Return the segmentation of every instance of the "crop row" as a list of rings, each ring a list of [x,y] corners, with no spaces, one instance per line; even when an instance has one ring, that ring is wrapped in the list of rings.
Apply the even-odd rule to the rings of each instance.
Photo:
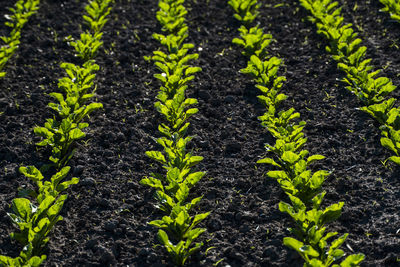
[[[87,13],[83,17],[90,29],[82,33],[79,40],[75,41],[71,40],[70,44],[75,50],[77,57],[81,58],[83,62],[82,66],[71,63],[63,62],[60,67],[65,70],[67,76],[58,80],[58,91],[48,94],[57,101],[47,104],[55,112],[57,117],[48,119],[43,127],[34,127],[34,133],[43,139],[37,145],[41,147],[47,147],[51,149],[50,162],[38,168],[34,166],[20,167],[20,172],[34,183],[37,188],[18,191],[18,197],[12,200],[12,213],[8,214],[15,226],[19,228],[19,232],[12,233],[11,237],[20,243],[23,247],[19,256],[15,258],[0,255],[0,266],[39,266],[47,257],[42,254],[49,239],[49,234],[56,223],[63,219],[59,214],[67,197],[65,190],[70,186],[79,182],[78,178],[65,179],[68,175],[70,168],[67,164],[75,152],[75,143],[86,136],[82,130],[89,126],[84,120],[93,111],[102,107],[101,103],[87,103],[94,95],[94,80],[99,66],[95,63],[94,58],[101,44],[102,29],[107,20],[106,16],[110,13],[112,0],[92,0],[84,7]]]
[[[30,16],[34,15],[38,9],[38,6],[40,2],[39,0],[18,0],[14,6],[14,8],[8,8],[12,13],[11,15],[7,15],[6,17],[8,21],[4,24],[12,29],[9,36],[1,36],[0,38],[4,44],[0,46],[0,79],[4,77],[7,74],[3,70],[5,66],[9,59],[13,56],[17,49],[20,43],[21,31],[23,27],[27,22]]]
[[[341,10],[337,1],[329,0],[300,0],[301,5],[313,15],[308,18],[311,22],[315,23],[318,29],[318,33],[324,36],[329,42],[326,51],[333,55],[332,57],[337,63],[338,68],[345,72],[347,76],[342,80],[349,86],[345,87],[359,98],[358,99],[366,106],[359,108],[368,113],[381,124],[381,145],[392,151],[395,155],[388,158],[388,160],[400,165],[400,109],[395,107],[395,98],[385,98],[397,88],[393,84],[391,79],[380,75],[382,69],[374,70],[370,58],[366,58],[366,47],[361,45],[362,40],[356,37],[359,35],[352,29],[352,24],[344,22],[344,18],[341,14]]]
[[[297,251],[305,261],[305,266],[330,266],[335,262],[341,259],[345,254],[340,248],[346,239],[348,234],[343,235],[333,240],[338,232],[326,232],[326,224],[339,218],[344,202],[335,203],[323,209],[321,205],[326,192],[322,188],[323,183],[330,172],[323,170],[312,172],[308,167],[315,161],[324,159],[323,155],[309,155],[308,151],[303,148],[307,141],[302,131],[306,124],[304,121],[296,122],[300,115],[292,108],[285,110],[279,110],[280,103],[287,99],[286,95],[280,92],[285,80],[284,76],[277,76],[282,60],[276,57],[269,56],[266,49],[272,40],[272,35],[264,33],[262,28],[257,25],[250,28],[250,24],[254,21],[258,14],[259,5],[256,0],[230,0],[229,3],[235,12],[235,16],[243,25],[239,28],[240,38],[236,38],[232,41],[243,48],[242,54],[249,59],[246,68],[242,69],[241,73],[247,74],[251,77],[262,94],[257,96],[266,109],[264,115],[259,117],[260,122],[276,140],[274,145],[266,144],[266,150],[272,156],[260,160],[257,162],[271,165],[278,169],[267,173],[268,177],[276,179],[289,198],[291,203],[279,202],[279,210],[287,214],[294,220],[295,224],[289,231],[297,238],[285,237],[283,243],[287,246]],[[339,266],[358,266],[364,258],[364,254],[355,254],[347,257],[341,262]]]
[[[153,52],[153,56],[147,58],[153,61],[160,73],[153,76],[162,82],[155,106],[158,112],[164,117],[165,123],[161,123],[158,127],[161,137],[157,139],[157,143],[163,147],[163,152],[157,151],[147,151],[146,155],[161,164],[166,173],[153,173],[148,177],[141,180],[142,184],[147,185],[156,189],[155,198],[158,204],[154,205],[166,215],[160,220],[154,220],[148,223],[158,228],[158,239],[166,249],[174,263],[179,266],[184,265],[189,256],[199,249],[204,244],[200,242],[192,244],[198,236],[203,233],[205,229],[195,227],[208,216],[209,212],[192,215],[194,208],[201,201],[201,197],[191,199],[189,195],[190,189],[198,183],[205,173],[200,171],[195,173],[191,168],[201,161],[202,157],[193,155],[186,147],[192,138],[186,134],[190,124],[187,119],[198,112],[198,108],[189,108],[198,102],[193,98],[186,98],[185,94],[189,82],[194,79],[194,74],[202,70],[198,67],[191,66],[190,62],[198,58],[198,54],[190,54],[189,50],[195,45],[184,42],[188,36],[188,27],[185,21],[186,10],[183,4],[185,0],[162,0],[158,2],[160,9],[157,13],[157,18],[162,27],[162,31],[166,34],[153,34],[154,39],[160,42],[165,52],[159,50]]]

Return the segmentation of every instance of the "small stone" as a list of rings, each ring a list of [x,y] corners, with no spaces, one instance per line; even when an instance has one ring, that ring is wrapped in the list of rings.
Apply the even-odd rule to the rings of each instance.
[[[80,181],[80,184],[84,186],[94,186],[96,183],[95,179],[88,177],[89,178],[85,178]]]
[[[125,136],[122,132],[118,132],[116,136],[116,141],[125,141]]]
[[[91,249],[95,246],[97,245],[98,241],[97,239],[92,239],[88,241],[87,241],[85,245],[87,247],[85,248]]]
[[[228,154],[236,154],[240,152],[241,150],[241,145],[239,143],[235,142],[231,142],[227,144],[225,149],[225,153]]]
[[[224,101],[227,103],[233,103],[234,101],[234,97],[230,95],[229,95],[225,97]]]
[[[238,252],[233,252],[233,250],[231,254],[230,252],[230,256],[229,254],[230,258],[231,258],[240,262],[242,262],[244,258],[244,256]]]
[[[4,107],[8,105],[9,102],[8,101],[6,98],[0,98],[0,107]]]
[[[73,173],[74,176],[79,176],[83,173],[84,167],[82,165],[78,165],[74,168]]]
[[[235,214],[235,218],[238,222],[239,221],[242,219],[243,215],[241,212],[239,212]]]
[[[158,259],[158,257],[156,253],[153,252],[148,255],[148,260],[151,262],[156,262]]]
[[[200,90],[198,93],[199,98],[200,98],[206,101],[210,99],[210,95],[207,91],[203,90]]]
[[[263,257],[268,258],[272,260],[275,260],[279,258],[278,254],[277,253],[276,248],[275,248],[271,246],[269,247],[267,247],[263,252]]]
[[[211,219],[208,224],[208,229],[211,231],[217,231],[221,229],[222,227],[220,221],[213,219]]]
[[[100,258],[100,262],[103,263],[107,263],[115,261],[115,258],[112,252],[108,249],[100,245],[100,246],[97,247],[97,254],[99,254]]]
[[[118,226],[118,222],[114,220],[110,220],[112,221],[108,221],[105,225],[105,229],[108,231],[113,232]]]
[[[99,205],[105,208],[110,208],[111,206],[111,204],[109,200],[102,198],[104,199],[100,199],[98,202]]]
[[[150,252],[151,252],[149,248],[144,248],[140,250],[139,255],[140,257],[144,257],[150,254]]]

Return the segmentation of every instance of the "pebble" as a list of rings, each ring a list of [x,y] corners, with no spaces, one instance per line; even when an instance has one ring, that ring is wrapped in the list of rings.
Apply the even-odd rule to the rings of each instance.
[[[89,178],[85,178],[80,181],[80,184],[84,186],[94,186],[96,183],[95,179],[88,177]]]
[[[115,258],[112,252],[108,249],[101,245],[97,247],[97,253],[99,254],[100,258],[100,262],[103,263],[107,263],[115,261]]]
[[[106,222],[105,227],[106,230],[112,232],[118,227],[118,222],[114,220],[113,220]]]
[[[227,103],[233,103],[234,101],[234,97],[230,95],[229,95],[225,97],[224,101]]]
[[[74,176],[79,176],[83,173],[84,167],[82,165],[78,165],[74,168],[73,173]]]

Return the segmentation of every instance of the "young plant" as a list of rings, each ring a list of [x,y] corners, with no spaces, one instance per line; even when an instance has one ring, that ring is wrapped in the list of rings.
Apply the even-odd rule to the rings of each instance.
[[[260,4],[257,3],[257,0],[229,0],[228,3],[233,9],[235,11],[234,16],[238,21],[242,24],[247,27],[248,25],[252,23],[259,13],[258,10]]]
[[[14,199],[12,203],[12,209],[13,213],[8,213],[14,224],[20,231],[17,233],[12,233],[11,237],[21,243],[24,247],[19,257],[15,258],[4,256],[0,256],[0,265],[11,266],[38,266],[46,259],[46,255],[41,255],[48,241],[48,236],[53,227],[58,221],[63,220],[59,214],[68,195],[60,193],[70,186],[79,182],[79,178],[73,178],[67,181],[61,182],[68,174],[70,167],[65,167],[51,177],[50,181],[45,181],[41,172],[33,166],[19,168],[21,173],[26,177],[34,182],[38,188],[37,192],[33,190],[26,190],[19,195],[31,197],[36,201],[32,202],[27,198],[23,197]]]
[[[384,6],[385,7],[381,9],[381,11],[388,12],[390,15],[390,17],[398,22],[400,22],[400,1],[398,0],[380,0],[380,1]]]
[[[326,192],[322,190],[322,185],[329,173],[324,170],[312,172],[309,168],[310,164],[325,157],[321,155],[310,155],[303,147],[307,141],[302,131],[305,126],[305,121],[295,122],[301,115],[292,109],[278,111],[279,104],[288,98],[285,94],[280,93],[285,77],[276,75],[282,62],[279,58],[268,56],[266,49],[273,36],[264,34],[261,28],[255,27],[249,30],[243,26],[239,30],[242,39],[235,38],[232,42],[244,48],[243,54],[249,58],[247,66],[241,72],[250,75],[262,94],[258,97],[267,109],[263,116],[259,117],[263,126],[267,128],[270,133],[276,140],[275,145],[266,145],[267,151],[272,155],[257,162],[264,163],[274,166],[277,170],[269,171],[266,176],[276,179],[289,198],[291,203],[280,202],[279,209],[293,218],[296,226],[289,229],[296,238],[286,236],[283,241],[285,245],[294,249],[301,255],[305,262],[304,266],[330,266],[342,258],[346,254],[339,248],[347,238],[347,234],[336,239],[330,240],[338,234],[334,232],[326,232],[326,224],[335,220],[339,217],[344,203],[340,202],[331,205],[326,208],[321,208],[321,204]],[[341,266],[358,266],[365,256],[358,254],[349,256],[341,262]],[[251,33],[256,28],[257,35]],[[248,44],[261,44],[257,46]],[[246,40],[252,38],[251,42]],[[246,2],[246,0],[236,2]],[[229,4],[233,6],[230,0]]]
[[[34,127],[35,134],[43,138],[37,145],[42,147],[49,146],[52,150],[49,160],[52,162],[43,166],[42,171],[52,167],[59,169],[66,165],[75,152],[74,143],[87,135],[83,131],[84,128],[88,127],[88,123],[82,122],[92,111],[102,108],[102,103],[95,103],[85,104],[88,100],[94,96],[93,91],[95,72],[99,69],[98,65],[94,63],[94,60],[88,60],[80,67],[71,63],[62,63],[61,66],[66,72],[68,76],[59,80],[58,87],[65,92],[65,96],[61,93],[55,92],[48,94],[58,102],[54,103],[52,102],[47,105],[58,114],[60,120],[52,119],[48,119],[43,127]]]
[[[10,36],[1,36],[0,38],[4,44],[0,46],[0,78],[3,78],[6,74],[6,72],[2,71],[9,59],[13,56],[17,49],[20,42],[21,30],[28,20],[30,16],[34,15],[38,9],[38,6],[41,0],[19,0],[15,3],[14,8],[8,8],[13,13],[5,17],[9,20],[4,24],[11,28]]]
[[[396,144],[400,142],[400,136],[397,134],[400,130],[398,123],[393,124],[393,122],[398,121],[398,109],[393,106],[394,99],[385,99],[396,87],[389,78],[380,76],[381,70],[374,70],[370,59],[366,57],[366,47],[361,45],[361,39],[357,38],[357,33],[354,32],[351,24],[345,24],[338,2],[331,0],[300,0],[301,5],[311,12],[310,21],[316,24],[319,33],[326,37],[330,44],[325,48],[338,64],[338,68],[346,72],[346,77],[342,80],[348,85],[346,88],[356,95],[366,106],[359,108],[366,112],[382,124],[382,135],[381,142],[383,146],[394,152],[396,156],[389,157],[388,160],[400,165],[400,147]]]
[[[100,31],[106,20],[104,14],[109,14],[110,10],[108,4],[112,2],[108,0],[92,0],[86,7],[88,14],[85,18],[86,22],[91,19],[89,26],[94,25],[91,31],[80,37],[91,36],[96,36],[97,39],[93,42],[78,41],[70,44],[76,49],[79,57],[86,61],[80,66],[70,63],[62,63],[61,67],[67,73],[66,77],[59,79],[58,87],[64,93],[56,92],[48,94],[55,99],[55,103],[49,103],[49,107],[56,112],[56,117],[47,120],[44,127],[34,127],[34,133],[43,138],[37,145],[51,148],[50,164],[46,164],[39,170],[35,166],[21,167],[20,172],[38,186],[36,190],[24,190],[19,192],[20,197],[13,200],[12,213],[7,214],[20,231],[16,233],[12,233],[11,237],[20,242],[23,246],[20,256],[15,258],[0,255],[0,266],[38,266],[46,259],[46,255],[41,255],[49,239],[48,237],[55,224],[63,218],[59,214],[68,195],[61,193],[70,186],[78,183],[79,179],[75,178],[65,181],[71,167],[66,166],[73,155],[75,150],[74,143],[86,136],[82,129],[88,127],[88,123],[82,121],[92,112],[102,107],[102,103],[94,103],[86,104],[94,95],[94,84],[95,74],[99,68],[93,58],[99,47],[101,33]],[[51,170],[56,172],[47,180],[45,176]],[[86,46],[73,45],[85,42]]]
[[[162,0],[158,3],[160,9],[157,13],[157,18],[162,26],[162,30],[167,34],[152,34],[165,48],[166,52],[160,51],[154,51],[153,56],[146,59],[153,60],[156,66],[162,73],[153,75],[162,82],[155,106],[158,112],[163,115],[165,122],[160,124],[158,128],[162,137],[157,139],[157,143],[163,147],[163,152],[157,151],[147,151],[146,155],[162,165],[166,173],[153,173],[148,177],[142,179],[141,184],[152,187],[156,190],[155,195],[157,202],[156,207],[166,214],[162,219],[148,223],[158,228],[158,238],[169,254],[174,264],[182,267],[190,256],[202,246],[201,242],[194,243],[195,239],[207,229],[195,227],[208,216],[209,212],[192,215],[194,207],[199,203],[202,197],[190,199],[189,192],[200,180],[204,176],[205,172],[193,172],[191,168],[201,161],[202,157],[193,155],[186,147],[193,137],[185,135],[189,126],[188,118],[198,112],[198,108],[189,108],[198,102],[193,98],[186,98],[185,94],[189,82],[194,79],[194,74],[200,72],[202,68],[190,66],[189,62],[198,58],[198,54],[189,54],[189,49],[193,48],[194,44],[184,43],[188,35],[188,28],[185,22],[186,9],[183,5],[184,0]]]

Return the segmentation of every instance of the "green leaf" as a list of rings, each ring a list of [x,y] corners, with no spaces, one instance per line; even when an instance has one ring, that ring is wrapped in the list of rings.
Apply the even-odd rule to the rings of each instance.
[[[161,243],[165,246],[169,245],[173,245],[172,244],[169,240],[168,236],[165,231],[164,231],[160,229],[158,232],[158,238],[160,242]]]
[[[147,178],[143,178],[140,182],[140,184],[149,186],[155,188],[159,190],[164,191],[164,188],[160,180],[157,179],[152,177],[145,177]]]
[[[392,140],[388,138],[383,137],[383,138],[380,139],[381,145],[386,148],[396,153],[397,154],[398,152]]]
[[[281,167],[282,166],[277,163],[271,158],[263,158],[265,159],[261,159],[256,162],[259,164],[268,164],[281,168]]]
[[[26,167],[20,167],[19,169],[20,173],[21,173],[26,177],[30,179],[35,182],[40,181],[44,178],[41,172],[34,166],[30,166]]]
[[[186,112],[186,116],[188,117],[193,115],[197,113],[198,113],[198,109],[196,108],[190,108],[192,109],[188,109]]]
[[[47,216],[52,220],[59,214],[67,197],[67,195],[61,195],[57,200],[55,204],[50,207],[47,212]],[[62,217],[60,215],[57,220],[57,221],[62,219]]]
[[[285,237],[283,241],[284,244],[289,247],[293,249],[302,254],[304,254],[313,257],[318,257],[319,255],[319,253],[309,245],[303,245],[305,244],[293,238],[289,237]]]
[[[325,195],[326,195],[326,191],[324,191],[315,196],[312,200],[313,204],[313,208],[315,209],[319,209],[320,206]]]
[[[309,156],[307,159],[307,165],[309,165],[316,161],[321,160],[326,158],[322,155],[311,155],[313,156]]]
[[[311,246],[309,245],[306,245],[302,246],[299,250],[299,252],[301,252],[309,256],[314,257],[319,257],[319,253]]]
[[[291,151],[285,151],[281,157],[282,160],[288,163],[293,164],[299,160],[300,159],[299,155]]]
[[[59,171],[51,177],[51,180],[54,185],[58,185],[59,182],[67,176],[70,170],[70,168],[69,166],[65,166]]]
[[[330,248],[330,251],[332,251],[340,247],[345,241],[348,235],[347,233],[343,235],[336,239],[337,240],[332,241]]]
[[[335,249],[331,254],[331,255],[334,259],[335,261],[341,258],[345,255],[345,252],[343,250],[339,249]]]
[[[202,69],[199,67],[190,67],[188,68],[187,68],[185,72],[185,76],[188,76],[196,73],[201,71]]]
[[[188,196],[189,192],[189,190],[188,186],[184,183],[179,185],[179,188],[176,193],[175,196],[179,204],[185,201]]]
[[[304,210],[305,212],[306,208],[306,205],[302,202],[300,198],[296,197],[291,194],[287,194],[289,197],[292,203],[293,207],[296,211]]]
[[[311,179],[310,180],[310,185],[309,185],[311,189],[315,190],[320,188],[325,180],[325,176],[326,178],[329,174],[330,173],[324,170],[319,170],[313,174]]]
[[[195,228],[197,229],[190,230],[185,233],[184,238],[186,238],[189,240],[185,242],[190,242],[191,244],[191,241],[195,239],[200,235],[205,232],[205,229],[203,228]]]
[[[35,126],[34,131],[35,134],[44,138],[51,138],[54,134],[46,128],[44,127],[36,127]]]
[[[87,115],[91,113],[92,111],[103,108],[103,105],[100,103],[90,103],[86,108],[84,114],[85,115]]]
[[[56,189],[59,193],[60,192],[67,189],[70,185],[78,184],[79,183],[79,179],[75,177],[74,178],[70,179],[72,180],[66,181],[58,185]]]
[[[78,128],[74,128],[76,129],[71,130],[69,134],[71,139],[72,140],[78,140],[86,136],[86,135],[83,131]]]
[[[195,165],[203,160],[203,157],[201,156],[191,156],[188,162],[188,163],[190,167]]]
[[[154,220],[150,222],[147,224],[160,228],[164,228],[166,226],[166,222],[165,224],[164,220]]]
[[[54,203],[55,199],[53,196],[49,195],[48,194],[40,204],[38,208],[38,211],[43,212],[45,210],[46,210]]]
[[[387,159],[397,164],[398,165],[400,165],[400,157],[394,156],[392,156]]]
[[[190,174],[186,177],[185,181],[188,185],[189,187],[190,188],[196,184],[197,184],[198,180],[199,182],[200,180],[205,174],[204,172],[195,172]]]
[[[163,152],[157,151],[146,151],[145,154],[150,158],[159,162],[163,164],[166,164],[167,163],[165,157],[162,153]]]
[[[341,262],[340,266],[343,267],[354,267],[359,266],[362,261],[364,260],[365,256],[364,254],[352,254],[354,255],[349,255],[345,260]]]
[[[175,221],[177,225],[182,226],[185,224],[186,220],[185,211],[181,211],[176,218]]]
[[[30,218],[32,214],[31,202],[27,199],[23,198],[14,198],[12,202],[12,208],[16,215],[20,217],[25,221],[23,222],[29,222]]]
[[[256,69],[263,70],[263,66],[262,62],[256,55],[252,55],[250,59],[250,61],[258,68]]]
[[[340,202],[331,205],[324,210],[322,215],[321,218],[321,225],[323,225],[325,224],[333,221],[340,217],[343,205],[344,205],[344,202]]]
[[[208,213],[199,214],[195,215],[194,219],[192,223],[192,227],[196,226],[198,224],[202,221],[208,216],[209,216],[210,212],[206,212]]]
[[[288,179],[288,176],[285,171],[269,171],[267,174],[268,177],[278,179]]]
[[[62,131],[62,132],[66,134],[69,133],[71,129],[72,123],[69,119],[63,119],[61,123],[60,128]]]

